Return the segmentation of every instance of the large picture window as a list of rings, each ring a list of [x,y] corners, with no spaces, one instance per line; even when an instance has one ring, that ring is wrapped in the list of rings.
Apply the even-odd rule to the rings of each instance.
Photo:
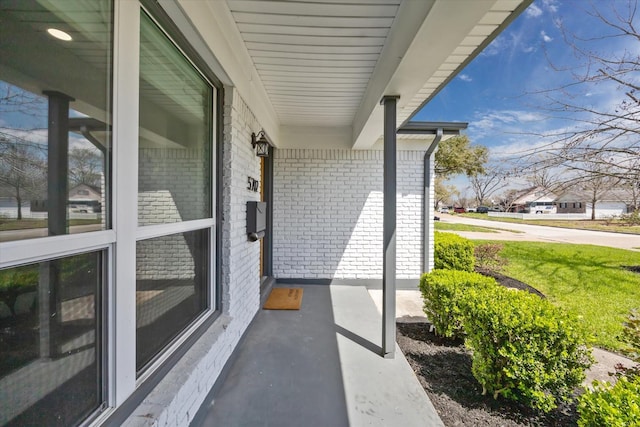
[[[50,2],[25,0],[0,2],[0,126],[0,242],[103,230],[109,227],[111,145],[110,141],[111,101],[112,13],[111,0]]]
[[[138,160],[138,239],[136,246],[136,367],[139,376],[202,314],[211,307],[211,266],[213,218],[213,184],[214,86],[145,11],[141,11],[140,28],[140,112]]]

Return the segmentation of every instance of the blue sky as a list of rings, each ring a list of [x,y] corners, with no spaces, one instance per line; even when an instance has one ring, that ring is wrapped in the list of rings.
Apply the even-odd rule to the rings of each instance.
[[[472,143],[484,145],[490,148],[491,157],[494,161],[506,154],[519,152],[546,143],[532,133],[548,133],[574,126],[575,122],[552,118],[538,106],[545,101],[533,92],[560,86],[570,80],[571,76],[567,68],[578,72],[583,71],[580,60],[564,40],[562,30],[586,39],[595,39],[588,42],[591,47],[599,51],[611,52],[638,51],[637,40],[631,45],[629,41],[622,38],[601,38],[612,31],[598,19],[588,15],[588,11],[595,5],[607,16],[612,17],[612,5],[624,14],[628,9],[628,0],[536,0],[497,38],[459,74],[428,104],[412,120],[431,121],[457,121],[470,122],[466,132]],[[624,95],[609,82],[593,86],[576,88],[579,101],[600,108],[616,104]],[[549,62],[561,67],[566,71],[555,70]],[[453,182],[459,186],[465,181],[458,179]]]

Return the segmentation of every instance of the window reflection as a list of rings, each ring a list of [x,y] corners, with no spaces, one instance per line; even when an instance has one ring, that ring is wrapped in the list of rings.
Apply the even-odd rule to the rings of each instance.
[[[213,119],[213,88],[144,12],[141,17],[140,76],[140,121],[138,201],[139,225],[172,223],[211,217],[212,192],[211,188],[212,174],[211,157]]]
[[[0,242],[105,229],[109,227],[110,133],[111,53],[111,0],[50,2],[23,0],[0,2],[0,130]],[[46,31],[54,27],[71,35],[71,40],[65,41],[53,37]],[[85,190],[90,194],[78,194]]]
[[[99,407],[102,401],[101,338],[100,314],[102,279],[102,252],[95,252],[65,258],[0,270],[0,425],[35,425],[39,426],[76,424]]]
[[[139,372],[201,313],[207,308],[207,290],[209,262],[209,232],[205,229],[140,241],[137,243],[136,258],[137,271],[136,275],[137,361],[137,368]]]

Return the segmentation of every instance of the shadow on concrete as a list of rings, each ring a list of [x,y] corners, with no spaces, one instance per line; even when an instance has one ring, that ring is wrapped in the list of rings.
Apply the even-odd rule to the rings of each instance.
[[[377,355],[382,355],[382,348],[378,345],[338,325],[335,325],[336,331],[339,334],[357,344],[367,349]]]
[[[199,412],[191,426],[349,426],[340,359],[336,338],[330,290],[327,286],[309,286],[305,288],[300,311],[285,311],[261,310],[257,315],[241,346],[224,382],[213,396],[207,398],[203,405],[206,414]]]

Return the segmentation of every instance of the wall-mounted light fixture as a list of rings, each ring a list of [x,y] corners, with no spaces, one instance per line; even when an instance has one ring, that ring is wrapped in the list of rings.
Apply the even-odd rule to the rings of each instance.
[[[261,157],[268,157],[269,153],[269,147],[272,145],[264,130],[262,130],[256,134],[257,133],[252,133],[251,137],[252,137],[251,143],[254,149],[256,149],[256,156]]]

